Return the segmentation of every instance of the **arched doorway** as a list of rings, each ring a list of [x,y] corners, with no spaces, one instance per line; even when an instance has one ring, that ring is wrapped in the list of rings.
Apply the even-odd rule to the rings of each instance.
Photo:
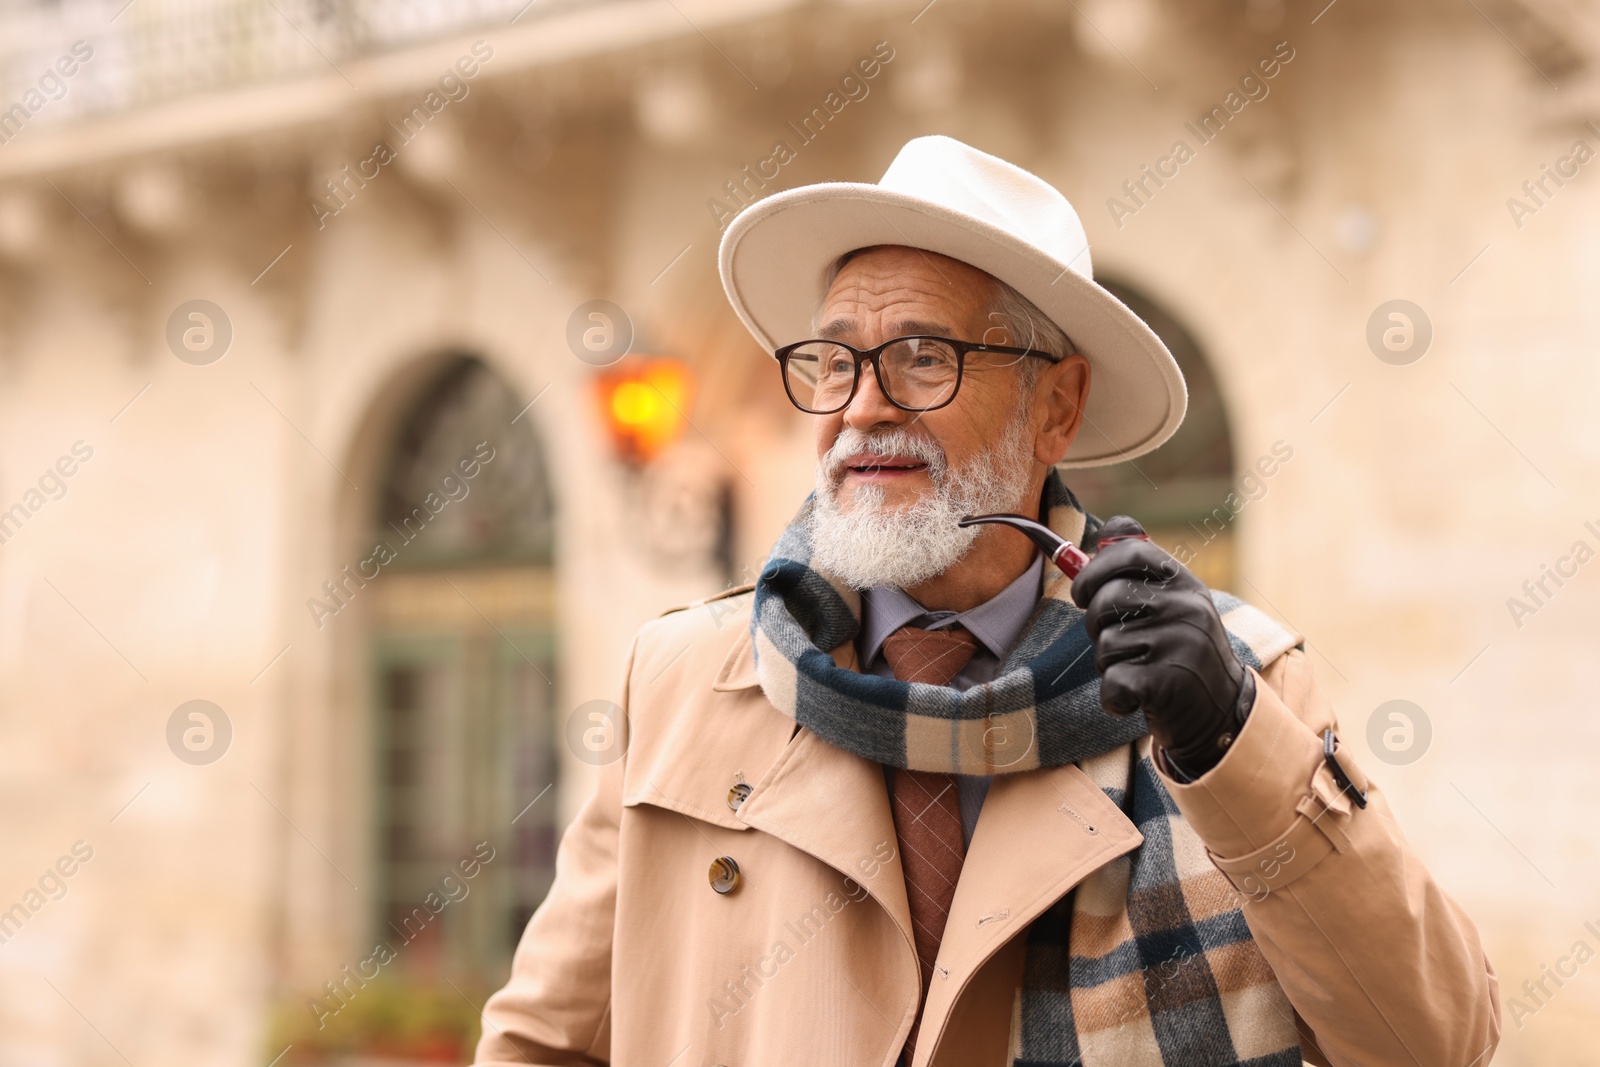
[[[1088,509],[1102,518],[1124,513],[1139,519],[1154,539],[1214,588],[1233,590],[1237,574],[1234,521],[1244,500],[1235,489],[1234,451],[1229,419],[1218,383],[1198,342],[1175,316],[1131,284],[1117,280],[1096,279],[1150,326],[1172,352],[1186,380],[1189,396],[1187,415],[1175,436],[1154,452],[1129,462],[1071,472],[1068,481]]]
[[[370,648],[374,771],[372,849],[375,888],[368,894],[373,934],[395,948],[398,975],[418,984],[502,976],[522,928],[547,891],[554,875],[558,760],[555,702],[555,586],[553,568],[553,504],[541,445],[518,397],[483,361],[463,354],[447,359],[401,417],[384,465],[381,495],[370,521],[373,538],[391,550],[379,556],[383,578],[373,585]]]

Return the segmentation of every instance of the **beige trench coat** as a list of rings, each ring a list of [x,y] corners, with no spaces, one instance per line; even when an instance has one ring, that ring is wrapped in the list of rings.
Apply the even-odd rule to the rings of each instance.
[[[882,766],[825,743],[771,706],[757,684],[748,629],[751,595],[740,591],[663,617],[641,630],[630,658],[624,701],[630,733],[625,756],[604,767],[597,789],[561,840],[554,886],[524,932],[508,984],[487,1003],[477,1063],[508,1067],[607,1063],[625,1067],[891,1067],[911,1028],[919,991],[919,972]],[[1261,671],[1253,713],[1226,757],[1200,781],[1166,785],[1220,867],[1247,894],[1246,921],[1300,1017],[1305,1056],[1316,1064],[1482,1067],[1501,1031],[1497,982],[1471,922],[1411,853],[1379,790],[1342,750],[1340,760],[1371,798],[1366,809],[1353,808],[1322,760],[1321,731],[1334,715],[1302,652],[1290,651]],[[1027,925],[1095,869],[1141,844],[1139,831],[1075,765],[996,776],[973,834],[940,951],[913,1067],[1001,1067],[1007,1051]],[[739,883],[726,895],[714,891],[707,871],[720,856],[737,861]],[[754,788],[736,809],[728,793],[740,781]]]

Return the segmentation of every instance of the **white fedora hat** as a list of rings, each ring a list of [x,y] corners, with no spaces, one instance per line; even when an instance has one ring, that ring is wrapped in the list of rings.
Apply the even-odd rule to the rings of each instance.
[[[1024,169],[945,136],[924,136],[906,142],[878,184],[839,182],[812,184],[777,193],[746,208],[730,223],[720,243],[719,268],[726,294],[741,320],[766,350],[809,337],[813,317],[822,303],[826,270],[844,252],[875,245],[902,245],[939,253],[972,265],[1015,287],[1067,333],[1091,367],[1091,386],[1082,428],[1061,465],[1081,468],[1115,463],[1153,450],[1171,436],[1184,418],[1188,396],[1181,372],[1169,351],[1148,326],[1093,278],[1088,242],[1077,212],[1059,191]]]

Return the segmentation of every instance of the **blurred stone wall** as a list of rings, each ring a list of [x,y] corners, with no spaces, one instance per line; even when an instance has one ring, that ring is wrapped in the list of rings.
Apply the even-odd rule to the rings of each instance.
[[[1139,289],[1195,334],[1224,393],[1240,478],[1281,441],[1293,450],[1232,520],[1238,592],[1302,631],[1356,756],[1387,792],[1417,851],[1479,924],[1509,1001],[1500,1064],[1592,1064],[1587,1024],[1600,1010],[1593,968],[1525,993],[1600,923],[1589,783],[1600,539],[1595,223],[1600,210],[1591,18],[1585,5],[1312,3],[683,3],[486,8],[399,43],[346,48],[305,22],[307,52],[279,72],[146,99],[103,77],[104,106],[41,109],[0,150],[0,504],[17,515],[0,545],[0,909],[0,1005],[0,1064],[267,1063],[267,1007],[287,992],[318,985],[365,951],[371,864],[365,613],[360,600],[319,630],[303,603],[360,550],[395,421],[446,352],[476,352],[519,392],[548,454],[557,500],[561,707],[614,695],[632,631],[664,608],[718,591],[729,577],[711,557],[660,562],[675,533],[650,502],[675,485],[723,480],[734,490],[734,580],[749,576],[810,485],[810,433],[723,299],[714,264],[720,224],[743,200],[812,181],[876,179],[908,136],[945,132],[1032,169],[1063,189],[1083,214],[1098,270]],[[616,460],[593,398],[594,369],[568,342],[574,309],[598,298],[621,307],[643,352],[681,359],[695,375],[689,423],[675,449],[641,472]],[[232,732],[215,763],[185,762],[167,731],[175,709],[191,699],[215,703]],[[80,38],[113,59],[143,11],[69,25],[26,58],[50,63]],[[575,757],[555,802],[569,818],[594,780]],[[230,340],[182,336],[196,306]],[[803,140],[792,128],[819,107],[830,117]],[[869,56],[879,71],[846,86]]]

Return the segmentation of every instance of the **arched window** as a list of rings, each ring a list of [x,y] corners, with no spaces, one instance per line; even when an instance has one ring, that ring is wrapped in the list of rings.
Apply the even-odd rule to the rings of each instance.
[[[1096,279],[1150,326],[1173,354],[1186,380],[1189,396],[1187,415],[1175,435],[1156,451],[1135,460],[1106,467],[1067,472],[1068,482],[1089,510],[1103,518],[1125,513],[1138,519],[1157,542],[1180,559],[1211,587],[1233,590],[1236,577],[1234,522],[1248,495],[1236,491],[1232,441],[1227,413],[1215,378],[1198,343],[1176,318],[1133,286],[1114,280]]]
[[[553,880],[558,756],[556,745],[552,501],[542,451],[521,401],[482,361],[464,356],[452,359],[419,394],[395,435],[372,528],[373,539],[388,547],[374,590],[373,668],[375,801],[373,846],[377,886],[370,892],[375,935],[395,948],[399,973],[424,982],[450,975],[502,976],[521,930]]]

